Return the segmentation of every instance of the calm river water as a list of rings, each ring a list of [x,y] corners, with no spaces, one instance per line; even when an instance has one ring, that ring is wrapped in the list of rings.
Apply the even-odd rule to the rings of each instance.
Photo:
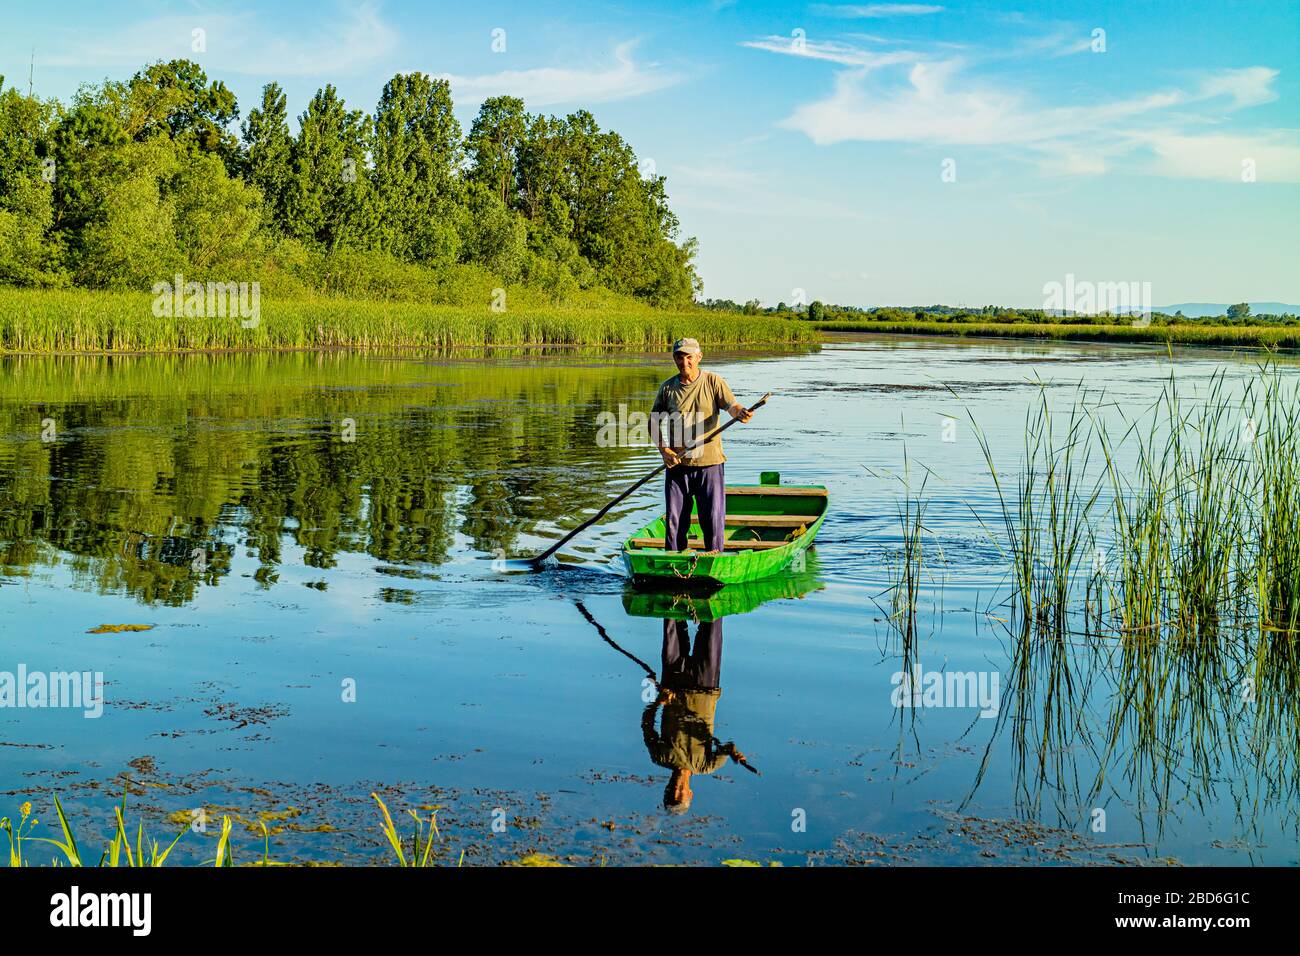
[[[507,573],[498,559],[537,552],[659,462],[647,447],[599,447],[599,413],[646,410],[657,385],[673,371],[667,356],[553,354],[444,357],[327,354],[0,358],[0,673],[102,672],[102,716],[69,707],[0,707],[0,814],[32,799],[48,837],[56,792],[96,857],[118,801],[158,839],[194,822],[174,853],[189,863],[211,858],[221,815],[235,817],[236,862],[261,858],[266,823],[272,859],[376,863],[388,858],[372,790],[395,812],[437,810],[443,862],[481,864],[544,854],[569,862],[998,863],[1030,862],[1291,863],[1296,861],[1295,737],[1260,749],[1248,724],[1219,728],[1208,769],[1194,758],[1178,719],[1139,734],[1124,717],[1112,660],[1079,660],[1078,712],[1047,733],[1011,698],[1033,692],[1011,679],[1011,649],[997,609],[1007,570],[988,531],[1001,517],[971,415],[1011,474],[1023,450],[1024,417],[1045,386],[1051,402],[1068,404],[1082,387],[1121,411],[1151,404],[1172,371],[1192,397],[1218,372],[1251,375],[1249,356],[1141,347],[858,337],[800,354],[705,355],[742,401],[775,392],[753,423],[727,432],[728,479],[753,483],[762,469],[829,488],[831,509],[806,572],[720,603],[648,598],[626,592],[617,548],[662,509],[656,481],[566,548],[562,563],[539,574]],[[670,815],[661,804],[669,771],[653,762],[642,723],[648,707],[643,662],[658,672],[667,618],[720,618],[721,666],[714,734],[740,748],[757,774],[733,763],[695,780],[690,812]],[[886,622],[905,456],[913,487],[926,475],[927,527],[939,548],[927,566],[914,668],[971,676],[972,699],[898,708],[902,656]],[[91,634],[100,624],[151,628]]]

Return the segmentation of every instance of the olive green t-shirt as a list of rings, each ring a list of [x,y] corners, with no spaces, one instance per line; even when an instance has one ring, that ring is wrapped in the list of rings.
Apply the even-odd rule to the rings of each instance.
[[[683,456],[683,464],[702,467],[726,462],[720,435],[687,453],[685,446],[719,427],[721,413],[737,402],[725,379],[714,373],[701,370],[696,379],[688,384],[683,384],[679,375],[674,375],[660,385],[651,411],[658,414],[659,425],[665,444]]]
[[[713,733],[716,709],[721,689],[681,691],[663,707],[662,733],[654,734],[652,726],[647,729],[646,741],[651,759],[658,765],[670,769],[688,769],[697,774],[711,774],[727,763],[729,753],[715,748]]]

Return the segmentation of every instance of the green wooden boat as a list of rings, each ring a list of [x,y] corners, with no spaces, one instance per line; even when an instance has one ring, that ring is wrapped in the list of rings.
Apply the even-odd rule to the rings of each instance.
[[[719,554],[706,554],[696,513],[693,509],[687,552],[665,551],[665,521],[662,517],[636,532],[623,543],[624,561],[635,585],[712,588],[760,580],[786,571],[793,565],[799,570],[803,552],[812,545],[828,507],[828,492],[824,486],[781,485],[778,473],[764,472],[759,485],[729,485],[726,489],[726,510],[725,549]]]

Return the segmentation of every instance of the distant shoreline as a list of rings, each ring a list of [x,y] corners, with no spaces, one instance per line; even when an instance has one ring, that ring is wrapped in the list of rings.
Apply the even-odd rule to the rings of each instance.
[[[1097,325],[1052,323],[946,322],[906,321],[824,321],[811,323],[821,332],[849,332],[924,335],[961,338],[976,337],[1028,339],[1044,341],[1075,341],[1217,347],[1242,347],[1291,350],[1300,349],[1300,326],[1236,326],[1201,324],[1153,325],[1142,327],[1130,325]]]

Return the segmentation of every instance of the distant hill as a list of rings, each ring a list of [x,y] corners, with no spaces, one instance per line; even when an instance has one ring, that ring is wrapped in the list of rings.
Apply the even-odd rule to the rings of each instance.
[[[1227,313],[1228,303],[1181,303],[1152,308],[1154,311],[1172,315],[1180,310],[1186,317],[1199,317],[1220,316]],[[1300,314],[1300,305],[1277,302],[1250,302],[1251,314]]]

